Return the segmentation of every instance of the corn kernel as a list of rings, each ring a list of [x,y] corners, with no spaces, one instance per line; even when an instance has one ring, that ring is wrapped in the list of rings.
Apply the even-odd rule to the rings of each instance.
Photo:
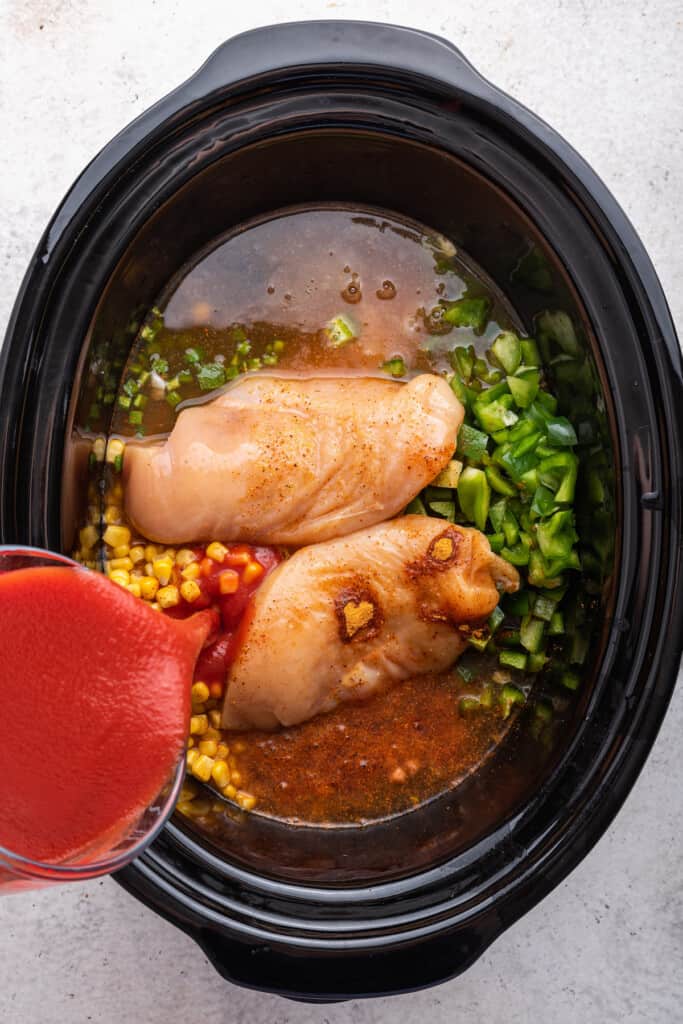
[[[100,509],[99,505],[88,505],[88,522],[99,527],[100,521]]]
[[[123,497],[123,487],[120,481],[117,481],[111,488],[109,492],[112,504],[116,504],[121,505]]]
[[[166,608],[173,607],[179,604],[180,600],[180,595],[177,587],[173,586],[166,586],[159,589],[157,593],[157,600],[161,608]]]
[[[130,583],[130,577],[128,572],[122,569],[114,570],[109,574],[109,579],[114,583],[122,587],[127,588]]]
[[[105,543],[114,548],[124,545],[130,545],[131,536],[131,532],[129,528],[124,526],[110,526],[105,531],[103,537]]]
[[[216,563],[211,559],[206,557],[201,560],[200,565],[200,570],[201,574],[205,576],[209,576],[213,571],[214,567]]]
[[[140,579],[141,596],[146,600],[152,601],[155,598],[160,586],[159,581],[153,576],[147,576]]]
[[[242,579],[244,583],[251,583],[258,579],[264,572],[264,568],[256,561],[251,561],[244,569],[242,575]]]
[[[113,525],[118,523],[121,517],[121,510],[119,506],[113,505],[108,505],[105,509],[103,517],[105,523],[109,525]]]
[[[187,741],[187,749],[191,749],[195,746],[195,742],[194,737],[190,736]]]
[[[131,547],[129,552],[129,556],[135,565],[145,562],[145,558],[144,547],[141,545],[136,545]]]
[[[246,745],[243,741],[239,740],[234,743],[233,748],[234,752],[237,754],[243,753],[246,749]]]
[[[193,781],[187,778],[184,781],[180,791],[179,800],[188,801],[194,799],[197,794],[197,789]]]
[[[156,545],[150,544],[145,546],[144,553],[144,557],[147,562],[152,562],[159,556],[160,552],[159,548]]]
[[[219,574],[219,592],[224,595],[235,593],[239,587],[239,582],[240,582],[238,573],[232,569],[227,569]]]
[[[222,563],[228,553],[228,549],[223,545],[218,542],[212,542],[207,546],[206,551],[207,557],[218,563]]]
[[[199,752],[214,758],[216,754],[218,745],[215,740],[209,739],[211,740],[201,740],[198,745]]]
[[[125,445],[121,440],[114,438],[109,440],[106,451],[106,461],[113,464],[119,456],[123,455],[125,449]]]
[[[228,784],[223,790],[223,795],[230,799],[234,799],[236,797],[237,793],[236,787],[232,784]]]
[[[208,730],[208,719],[206,715],[201,714],[192,716],[190,720],[190,732],[195,735],[202,735]]]
[[[177,551],[175,558],[176,564],[181,569],[185,568],[190,564],[196,561],[197,557],[193,550],[186,548],[182,548]]]
[[[192,701],[202,703],[206,701],[209,695],[209,687],[203,682],[196,682],[191,689],[191,693]]]
[[[141,593],[140,584],[137,582],[132,582],[126,588],[134,597],[139,598],[141,597]]]
[[[221,732],[212,726],[208,726],[203,734],[203,738],[208,739],[214,740],[218,742],[222,741],[222,736]]]
[[[79,538],[82,550],[86,551],[95,546],[99,539],[98,531],[94,525],[88,525],[79,531]]]
[[[115,558],[110,561],[111,570],[123,570],[130,572],[133,568],[133,564],[129,557],[125,557],[121,558]]]
[[[191,769],[194,776],[205,782],[209,781],[214,763],[213,759],[209,756],[204,754],[200,754],[192,765]]]
[[[230,778],[231,783],[237,787],[241,784],[242,780],[242,774],[238,771],[231,771]]]
[[[192,805],[191,801],[179,799],[176,805],[175,810],[179,813],[187,817],[191,816],[192,809]]]
[[[211,727],[215,729],[220,729],[221,721],[221,714],[219,710],[215,710],[210,711],[208,716]]]
[[[175,548],[170,547],[164,549],[163,554],[165,557],[169,557],[171,560],[175,562],[177,552]]]
[[[168,584],[172,574],[173,568],[173,561],[164,555],[153,560],[153,573],[164,587]]]
[[[212,771],[212,779],[222,790],[230,781],[230,774],[227,765],[222,761],[216,761],[213,766]]]
[[[149,606],[152,610],[157,611],[161,611],[161,607],[158,602],[154,602],[149,605]]]
[[[129,545],[124,544],[114,548],[112,553],[115,559],[124,558],[129,558],[130,549]]]
[[[185,580],[180,587],[180,593],[183,599],[188,603],[192,603],[198,599],[201,595],[201,589],[197,583],[191,580]]]
[[[222,681],[217,680],[212,682],[209,686],[210,696],[214,699],[219,700],[223,697],[224,691],[224,685]]]
[[[256,800],[254,796],[250,794],[242,792],[238,792],[237,799],[238,804],[245,810],[252,810],[256,803]]]
[[[201,755],[197,749],[189,749],[186,754],[186,763],[189,768],[191,768],[197,759]]]
[[[95,457],[98,462],[103,462],[105,458],[106,448],[106,443],[104,437],[98,437],[93,441],[92,451]]]
[[[201,573],[199,562],[193,562],[181,571],[181,576],[188,581],[196,581],[199,577]]]
[[[223,743],[219,743],[217,748],[216,757],[222,759],[226,758],[229,754],[229,748],[227,744]]]

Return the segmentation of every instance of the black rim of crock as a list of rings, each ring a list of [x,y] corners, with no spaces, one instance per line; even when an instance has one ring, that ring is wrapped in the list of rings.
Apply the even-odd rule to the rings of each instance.
[[[668,519],[665,576],[659,583],[667,592],[654,655],[641,674],[641,696],[634,705],[633,727],[614,750],[600,749],[581,793],[575,793],[551,832],[524,850],[511,841],[498,856],[500,869],[481,887],[401,913],[395,909],[407,893],[406,879],[352,890],[297,885],[264,878],[211,857],[170,824],[166,829],[184,853],[250,897],[245,902],[188,879],[154,848],[120,877],[126,887],[197,937],[199,929],[225,933],[250,945],[269,944],[310,954],[389,950],[459,930],[475,929],[443,977],[475,959],[497,935],[537,902],[569,873],[605,831],[634,783],[658,731],[674,685],[680,659],[683,616],[680,581],[683,408],[683,373],[674,327],[654,269],[636,233],[607,189],[577,153],[546,124],[482,78],[452,45],[439,38],[410,29],[368,23],[327,21],[298,23],[258,29],[232,39],[217,50],[198,73],[122,131],[84,171],[56,213],[29,268],[12,315],[0,364],[3,400],[0,410],[0,460],[4,485],[0,510],[0,537],[8,541],[27,531],[34,542],[54,541],[58,507],[42,490],[40,474],[25,473],[20,464],[30,446],[30,408],[43,371],[40,329],[60,266],[132,165],[170,133],[225,100],[274,85],[354,73],[368,82],[421,83],[444,96],[456,95],[495,118],[506,120],[572,191],[613,252],[622,282],[642,320],[650,373],[659,406],[662,475],[654,491],[641,497],[642,505]],[[409,878],[411,895],[437,891],[449,878],[453,864],[447,863]],[[393,910],[388,916],[347,919],[344,912],[351,902],[357,908],[382,905]],[[44,463],[61,466],[61,438],[55,437]],[[267,909],[271,898],[300,909],[289,916]],[[63,383],[58,412],[66,423],[70,387]],[[484,841],[457,860],[473,863],[490,844]],[[35,521],[25,524],[18,509],[36,510]],[[598,798],[586,783],[604,777]],[[397,981],[395,991],[412,987],[408,978]]]

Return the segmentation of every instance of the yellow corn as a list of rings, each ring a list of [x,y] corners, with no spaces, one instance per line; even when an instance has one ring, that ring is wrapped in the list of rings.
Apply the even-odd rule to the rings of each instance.
[[[125,557],[121,558],[115,558],[110,561],[111,570],[120,570],[122,569],[129,572],[133,569],[133,564],[129,557]]]
[[[132,582],[126,588],[134,597],[139,598],[141,597],[141,590],[139,582]]]
[[[218,745],[215,740],[211,739],[212,740],[201,740],[198,745],[199,752],[214,758],[216,754]]]
[[[191,768],[197,759],[201,755],[197,749],[189,749],[186,754],[186,762],[188,767]]]
[[[186,548],[182,548],[177,553],[175,559],[176,564],[179,568],[183,569],[192,563],[195,562],[197,557],[193,551]]]
[[[179,604],[180,600],[180,595],[177,587],[173,586],[166,586],[159,589],[157,593],[157,600],[161,608],[166,608],[173,607]]]
[[[195,742],[194,737],[190,736],[187,741],[187,749],[191,749],[195,746]]]
[[[130,545],[131,536],[131,532],[129,528],[125,526],[115,526],[111,525],[104,531],[103,539],[108,545],[114,548],[124,545]],[[118,515],[118,507],[117,512]]]
[[[154,602],[149,605],[149,606],[152,610],[157,611],[161,611],[161,606],[157,603],[159,602]]]
[[[242,777],[240,771],[231,771],[230,779],[231,783],[238,788],[242,781]]]
[[[144,548],[142,545],[136,545],[131,547],[129,551],[129,556],[134,564],[137,565],[145,561],[145,557]]]
[[[235,593],[239,586],[239,577],[238,573],[231,569],[227,569],[219,574],[219,590],[221,594],[225,595]]]
[[[176,556],[176,549],[171,547],[164,549],[163,554],[165,557],[169,557],[173,561],[175,562]]]
[[[98,531],[94,525],[88,525],[79,531],[79,536],[81,547],[85,552],[97,544],[99,537]]]
[[[152,564],[154,574],[164,587],[168,584],[172,574],[173,568],[173,562],[169,557],[161,556],[154,559]]]
[[[92,450],[95,457],[98,462],[101,462],[105,460],[106,446],[105,439],[102,437],[97,437],[93,443]]]
[[[195,798],[197,794],[197,790],[194,783],[190,780],[186,778],[182,785],[179,797],[180,800],[189,801]]]
[[[109,493],[112,504],[122,504],[123,494],[123,487],[120,481],[117,481],[111,488]]]
[[[202,714],[192,716],[190,720],[190,732],[194,735],[202,735],[208,730],[208,719],[206,715]]]
[[[119,506],[113,505],[108,505],[105,509],[103,517],[105,523],[109,525],[117,524],[121,517],[121,510]]]
[[[181,576],[188,581],[196,581],[199,577],[201,573],[200,566],[198,562],[191,563],[181,570]]]
[[[110,573],[109,578],[112,582],[122,587],[127,588],[130,583],[130,576],[128,572],[122,569],[115,570]]]
[[[184,600],[191,604],[201,596],[201,589],[197,583],[191,580],[185,580],[180,587],[180,593]]]
[[[208,716],[211,727],[215,729],[220,729],[221,721],[221,715],[220,711],[216,710],[210,711]],[[208,687],[207,692],[208,694]]]
[[[144,553],[144,557],[147,562],[153,562],[155,558],[157,558],[160,553],[159,548],[155,545],[149,544],[145,546]]]
[[[113,438],[109,440],[106,451],[106,461],[109,463],[114,463],[117,457],[123,455],[125,448],[124,443],[118,439]]]
[[[229,748],[227,744],[223,743],[219,743],[217,748],[216,757],[222,759],[226,758],[229,754]]]
[[[237,795],[237,791],[234,785],[228,784],[223,790],[223,794],[230,799],[234,799]]]
[[[249,583],[253,582],[263,574],[264,570],[262,566],[256,561],[251,561],[244,569],[242,575],[242,579],[244,583]]]
[[[99,505],[88,505],[88,522],[97,526],[99,526],[100,520],[100,510]]]
[[[152,601],[155,598],[160,586],[159,581],[153,576],[141,577],[140,582],[141,596],[146,600]]]
[[[246,793],[238,792],[237,799],[238,804],[245,810],[252,810],[256,803],[256,799],[253,795]]]
[[[219,760],[214,763],[212,770],[212,779],[220,789],[224,789],[226,785],[230,782],[230,772],[225,762]]]
[[[190,818],[192,810],[192,805],[191,801],[179,799],[176,805],[175,810],[179,813]]]
[[[204,754],[200,754],[191,766],[192,774],[204,782],[209,781],[214,763],[213,759],[209,756]]]
[[[210,739],[219,742],[222,740],[222,735],[220,731],[212,727],[208,727],[204,730],[203,737],[205,739]]]
[[[218,563],[222,563],[228,553],[228,549],[223,545],[218,542],[211,542],[206,549],[206,556]]]
[[[192,701],[196,703],[203,703],[208,699],[209,693],[209,687],[203,682],[196,682],[191,689],[191,693]]]
[[[114,548],[112,553],[115,559],[124,558],[128,558],[130,553],[130,546],[126,544]]]

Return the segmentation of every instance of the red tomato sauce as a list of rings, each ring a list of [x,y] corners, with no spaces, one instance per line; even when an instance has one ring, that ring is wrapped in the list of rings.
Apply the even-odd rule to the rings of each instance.
[[[32,859],[55,864],[87,851],[87,860],[94,860],[124,836],[171,776],[185,745],[190,707],[190,686],[196,658],[213,625],[213,615],[199,614],[181,623],[153,611],[97,573],[63,567],[43,567],[0,573],[0,776],[3,794],[0,803],[0,845]]]

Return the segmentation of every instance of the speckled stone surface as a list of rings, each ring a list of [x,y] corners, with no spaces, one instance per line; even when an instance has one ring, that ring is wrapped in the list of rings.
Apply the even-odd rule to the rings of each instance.
[[[528,105],[566,136],[606,180],[638,229],[656,265],[680,329],[683,325],[683,260],[681,202],[683,191],[683,10],[679,1],[565,0],[536,4],[511,0],[433,0],[428,6],[405,2],[266,2],[238,6],[226,0],[99,0],[0,0],[0,335],[31,252],[54,207],[86,162],[118,129],[189,74],[222,39],[261,23],[308,18],[362,18],[415,25],[451,38],[483,73]],[[680,687],[646,768],[614,825],[568,880],[502,937],[465,976],[421,994],[325,1007],[302,1006],[223,983],[190,940],[137,903],[111,881],[0,899],[0,1020],[28,1024],[69,1024],[75,1022],[166,1024],[196,1020],[256,1024],[364,1024],[423,1020],[433,1024],[548,1021],[556,1024],[676,1024],[683,1019],[683,795],[682,775],[683,691]]]

